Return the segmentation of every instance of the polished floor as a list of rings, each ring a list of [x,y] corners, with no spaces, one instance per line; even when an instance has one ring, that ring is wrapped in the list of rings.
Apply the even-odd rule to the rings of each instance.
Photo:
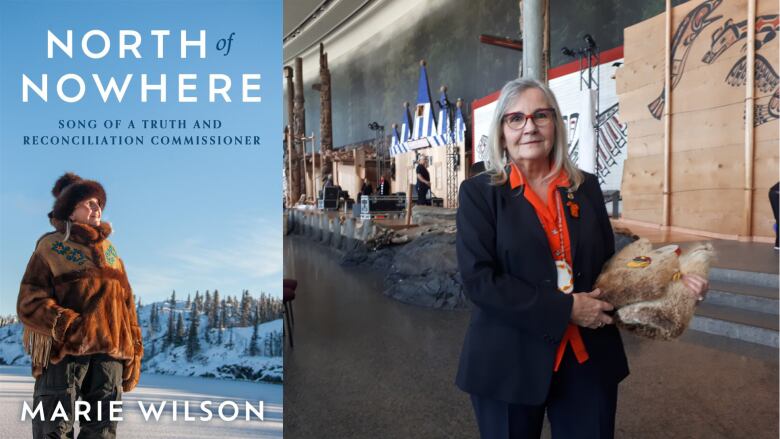
[[[336,253],[301,237],[285,237],[285,276],[299,280],[295,308],[295,347],[285,351],[284,438],[476,438],[477,432],[468,398],[453,385],[462,338],[468,321],[468,313],[428,309],[405,305],[381,294],[381,273],[366,273],[339,266]],[[778,350],[688,331],[679,341],[653,342],[628,335],[624,337],[632,373],[620,387],[616,438],[778,438]]]

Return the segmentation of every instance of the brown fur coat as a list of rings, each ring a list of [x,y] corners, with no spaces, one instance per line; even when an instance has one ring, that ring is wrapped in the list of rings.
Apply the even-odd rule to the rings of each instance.
[[[17,313],[24,326],[24,346],[32,358],[33,376],[38,377],[49,363],[57,364],[67,355],[84,355],[103,353],[124,361],[123,391],[131,391],[139,381],[140,361],[143,355],[142,337],[136,314],[134,298],[122,262],[112,244],[107,238],[111,232],[111,226],[106,222],[97,227],[81,224],[72,224],[69,237],[65,241],[65,224],[53,219],[56,231],[40,237],[22,280],[17,303]]]
[[[602,299],[610,303],[617,309],[616,316],[617,323],[620,327],[649,338],[666,340],[678,337],[687,327],[693,315],[696,302],[680,279],[681,274],[697,274],[706,278],[708,274],[710,263],[714,256],[712,245],[708,243],[696,245],[681,253],[678,246],[668,246],[653,250],[651,243],[644,238],[627,245],[608,262],[596,282],[596,287],[602,290]]]

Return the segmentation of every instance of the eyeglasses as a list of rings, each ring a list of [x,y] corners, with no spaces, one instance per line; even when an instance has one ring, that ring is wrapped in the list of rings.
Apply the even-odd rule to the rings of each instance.
[[[93,211],[100,209],[100,206],[98,202],[94,200],[90,200],[79,203],[76,208],[83,207],[87,208]]]
[[[521,112],[516,112],[505,114],[502,118],[503,122],[507,124],[511,129],[516,130],[523,129],[529,119],[533,119],[534,125],[538,127],[543,127],[548,125],[554,120],[555,110],[552,108],[543,108],[535,111],[533,114],[527,115]]]

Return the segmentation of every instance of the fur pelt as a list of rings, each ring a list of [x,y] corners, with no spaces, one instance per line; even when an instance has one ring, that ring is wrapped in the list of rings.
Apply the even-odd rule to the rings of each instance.
[[[668,246],[653,250],[650,241],[641,239],[627,246],[607,262],[595,285],[602,290],[601,298],[614,306],[617,311],[615,315],[618,326],[647,338],[666,340],[678,337],[688,326],[693,315],[696,301],[679,277],[684,274],[697,274],[707,279],[710,264],[714,256],[713,246],[709,243],[694,245],[681,254],[678,246]]]
[[[58,231],[44,235],[38,242],[22,279],[17,305],[17,313],[25,327],[24,342],[25,348],[32,358],[33,376],[38,377],[49,363],[57,364],[67,355],[84,355],[104,353],[124,362],[123,390],[130,392],[138,382],[143,348],[142,339],[135,308],[135,302],[123,265],[108,237],[112,230],[107,222],[97,227],[81,224],[72,224],[69,239],[65,241],[64,223],[52,220]]]
[[[50,218],[65,221],[70,216],[78,203],[93,197],[97,199],[101,209],[105,209],[107,198],[104,188],[100,183],[92,180],[86,180],[75,174],[69,172],[59,178],[52,189],[52,195],[56,198],[52,210],[49,214]]]

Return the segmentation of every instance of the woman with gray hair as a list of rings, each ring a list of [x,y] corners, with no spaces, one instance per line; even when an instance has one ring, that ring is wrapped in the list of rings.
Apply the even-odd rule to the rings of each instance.
[[[610,314],[613,306],[599,299],[601,292],[592,288],[603,266],[614,252],[614,237],[597,178],[576,168],[568,156],[566,132],[556,98],[546,85],[531,79],[517,79],[506,84],[501,91],[489,133],[490,158],[483,173],[461,183],[457,216],[457,250],[459,267],[465,293],[473,304],[471,321],[464,340],[456,384],[470,395],[482,438],[515,438],[540,437],[546,411],[554,438],[613,438],[618,384],[629,372],[621,338]],[[707,286],[693,281],[688,286],[700,296]]]
[[[490,157],[484,173],[463,182],[460,191],[457,245],[459,266],[467,297],[475,304],[464,344],[457,379],[458,387],[470,393],[482,438],[523,438],[540,436],[546,410],[555,437],[612,437],[618,382],[629,374],[621,338],[608,313],[612,306],[598,299],[600,291],[591,289],[603,265],[614,251],[614,238],[596,177],[578,170],[568,157],[566,133],[555,96],[546,85],[534,80],[522,79],[507,83],[501,91],[488,138]]]

